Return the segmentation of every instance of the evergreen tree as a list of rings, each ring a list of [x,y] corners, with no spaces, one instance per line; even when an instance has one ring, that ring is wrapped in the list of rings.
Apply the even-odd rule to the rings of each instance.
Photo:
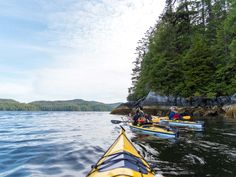
[[[164,12],[150,34],[146,39],[144,48],[137,47],[138,56],[135,62],[133,85],[131,91],[132,99],[138,99],[146,95],[150,90],[155,91],[161,94],[188,97],[196,96],[213,97],[223,95],[229,95],[236,92],[236,5],[235,1],[219,0],[166,0],[166,4]]]

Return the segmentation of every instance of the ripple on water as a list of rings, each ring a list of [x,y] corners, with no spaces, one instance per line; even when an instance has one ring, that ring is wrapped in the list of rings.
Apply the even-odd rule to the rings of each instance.
[[[186,161],[186,163],[197,164],[204,165],[205,163],[204,159],[197,156],[198,155],[191,154],[187,154],[189,155],[185,155],[183,158],[183,161]]]
[[[43,174],[50,175],[56,175],[62,173],[61,167],[41,167],[43,168],[39,168],[37,169],[43,173]]]
[[[0,112],[0,176],[16,177],[27,176],[47,177],[52,176],[65,177],[86,176],[92,164],[93,166],[116,138],[120,131],[120,126],[109,123],[111,119],[120,120],[120,116],[113,116],[108,113],[52,112]],[[154,168],[155,172],[161,172],[167,177],[186,176],[235,176],[236,172],[236,167],[235,163],[236,159],[236,142],[234,139],[236,127],[236,123],[207,124],[206,131],[201,133],[182,131],[178,140],[165,140],[149,136],[141,135],[131,131],[127,126],[123,125],[126,130],[128,136],[135,146]]]
[[[5,175],[3,176],[8,177],[23,177],[32,175],[32,174],[28,168],[20,168],[18,169],[19,168],[15,169],[9,172],[10,173],[5,173]]]

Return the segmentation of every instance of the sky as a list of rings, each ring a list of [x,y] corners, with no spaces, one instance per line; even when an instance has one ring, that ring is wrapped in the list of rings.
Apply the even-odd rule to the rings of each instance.
[[[14,99],[23,102],[29,102],[37,100],[62,100],[79,99],[99,101],[104,103],[125,102],[128,94],[128,89],[131,85],[131,76],[137,43],[148,29],[155,24],[164,7],[164,0],[19,0],[0,0],[0,98]]]

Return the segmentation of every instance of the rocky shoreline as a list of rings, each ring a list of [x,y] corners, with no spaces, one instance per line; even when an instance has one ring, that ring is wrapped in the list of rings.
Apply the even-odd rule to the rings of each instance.
[[[236,94],[229,96],[223,96],[210,99],[201,97],[193,97],[189,99],[179,97],[167,96],[163,96],[158,94],[154,92],[149,92],[149,94],[144,98],[137,101],[130,102],[124,103],[120,105],[111,112],[111,114],[127,115],[135,108],[140,105],[146,113],[154,115],[164,116],[168,114],[170,106],[177,106],[183,112],[193,117],[200,117],[204,118],[209,117],[215,117],[215,116],[219,117],[236,118]]]

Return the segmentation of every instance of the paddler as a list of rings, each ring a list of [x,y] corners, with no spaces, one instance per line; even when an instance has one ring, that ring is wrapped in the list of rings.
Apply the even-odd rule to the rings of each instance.
[[[177,108],[176,106],[172,106],[171,108],[170,106],[170,111],[169,116],[168,116],[170,120],[178,120],[182,119],[182,116],[178,113]]]
[[[135,112],[134,116],[133,117],[133,125],[137,125],[138,124],[138,120],[143,117],[144,117],[144,113],[140,107],[138,107]]]

